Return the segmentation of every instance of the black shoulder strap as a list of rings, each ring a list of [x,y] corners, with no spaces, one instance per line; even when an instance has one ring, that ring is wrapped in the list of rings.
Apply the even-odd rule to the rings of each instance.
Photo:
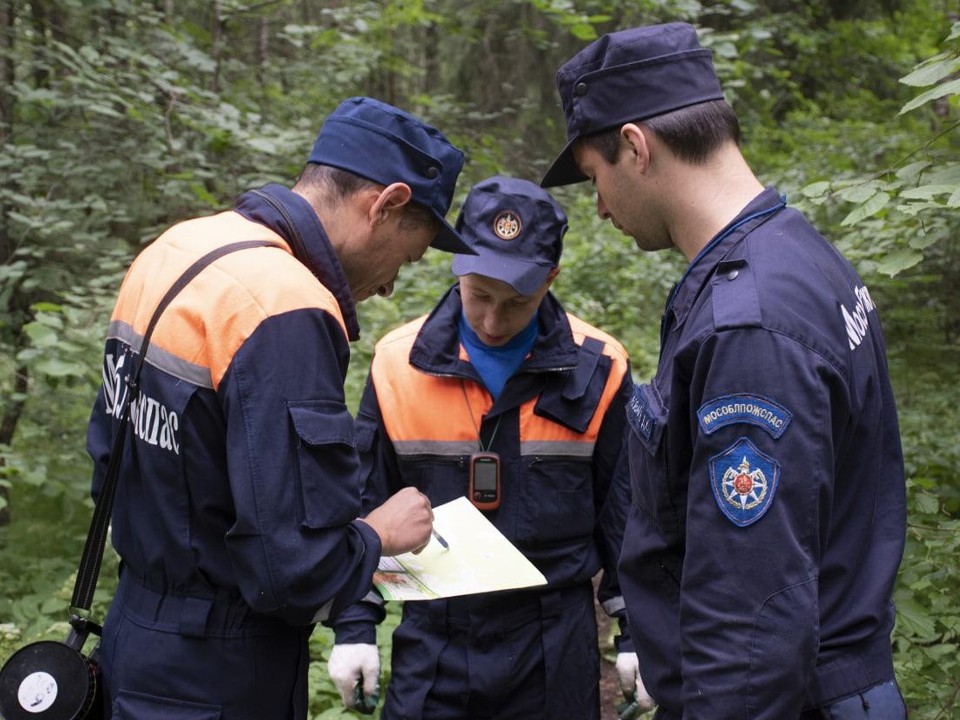
[[[114,439],[103,485],[93,515],[79,566],[70,608],[90,610],[95,588],[99,576],[109,522],[111,517],[118,474],[130,417],[130,407],[139,394],[138,383],[139,376],[153,332],[162,313],[178,293],[207,266],[226,254],[249,248],[268,246],[279,247],[276,243],[265,241],[245,241],[225,245],[206,254],[193,263],[170,288],[160,301],[145,331],[138,356],[127,379],[128,390],[120,418],[120,425]]]

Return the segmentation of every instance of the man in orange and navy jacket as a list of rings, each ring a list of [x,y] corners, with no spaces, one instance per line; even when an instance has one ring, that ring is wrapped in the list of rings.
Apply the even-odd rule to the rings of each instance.
[[[140,253],[126,275],[111,320],[104,358],[104,381],[91,415],[87,447],[94,461],[93,496],[100,495],[114,434],[118,431],[131,367],[158,301],[189,265],[207,252],[237,241],[264,241],[273,246],[233,251],[203,270],[162,313],[146,355],[121,464],[112,519],[113,543],[122,560],[119,587],[105,622],[100,653],[107,697],[106,718],[222,718],[226,720],[303,720],[307,715],[308,639],[316,622],[367,594],[379,557],[422,548],[429,541],[433,513],[425,495],[405,490],[360,522],[361,487],[353,421],[343,400],[350,341],[359,337],[355,303],[374,294],[390,295],[400,265],[421,258],[429,243],[446,250],[468,251],[444,219],[464,157],[440,132],[401,110],[365,97],[346,100],[326,119],[302,175],[292,190],[275,184],[243,194],[234,210],[179,223]]]
[[[565,311],[548,289],[557,275],[567,217],[553,198],[530,181],[495,176],[472,187],[456,225],[476,256],[455,255],[452,271],[460,277],[431,313],[389,333],[378,343],[358,416],[358,440],[365,478],[364,509],[369,510],[402,487],[417,487],[437,506],[467,494],[501,532],[544,574],[549,583],[541,588],[405,603],[402,622],[394,633],[390,682],[381,716],[382,720],[477,718],[599,718],[599,649],[591,577],[603,569],[598,598],[607,612],[620,620],[618,667],[631,694],[635,691],[636,656],[628,639],[616,569],[628,499],[628,479],[622,447],[626,410],[632,387],[627,354],[617,340]],[[381,598],[374,594],[330,619],[337,637],[328,667],[346,705],[372,711],[380,672],[375,628],[385,615]],[[469,492],[470,466],[479,452],[496,455],[500,482]],[[358,682],[364,693],[353,696]]]

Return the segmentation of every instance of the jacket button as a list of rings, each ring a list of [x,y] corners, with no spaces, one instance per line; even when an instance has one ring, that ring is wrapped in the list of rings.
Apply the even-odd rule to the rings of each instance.
[[[735,269],[732,269],[734,270],[730,270],[725,277],[729,280],[727,281],[732,281],[736,279],[737,278],[739,274],[739,270]]]
[[[577,96],[584,96],[587,92],[587,84],[584,82],[580,82],[575,85],[574,92]]]

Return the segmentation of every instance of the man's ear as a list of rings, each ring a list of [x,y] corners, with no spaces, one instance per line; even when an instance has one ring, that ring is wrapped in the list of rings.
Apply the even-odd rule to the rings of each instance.
[[[386,221],[390,213],[400,210],[410,202],[412,197],[412,189],[405,183],[397,182],[389,185],[382,189],[371,205],[369,211],[369,216],[371,223],[378,224]]]
[[[557,267],[552,268],[548,274],[546,281],[546,285],[549,287],[555,279],[560,273],[561,269],[560,266],[555,266]]]
[[[636,123],[625,123],[620,130],[620,137],[626,148],[629,153],[629,158],[637,165],[641,172],[645,172],[650,163],[651,153],[651,147],[643,130]]]

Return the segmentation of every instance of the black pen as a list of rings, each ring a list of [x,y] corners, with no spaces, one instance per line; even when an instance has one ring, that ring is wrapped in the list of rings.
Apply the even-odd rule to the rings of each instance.
[[[439,543],[444,549],[449,549],[449,546],[446,540],[434,529],[432,529],[432,535]]]

